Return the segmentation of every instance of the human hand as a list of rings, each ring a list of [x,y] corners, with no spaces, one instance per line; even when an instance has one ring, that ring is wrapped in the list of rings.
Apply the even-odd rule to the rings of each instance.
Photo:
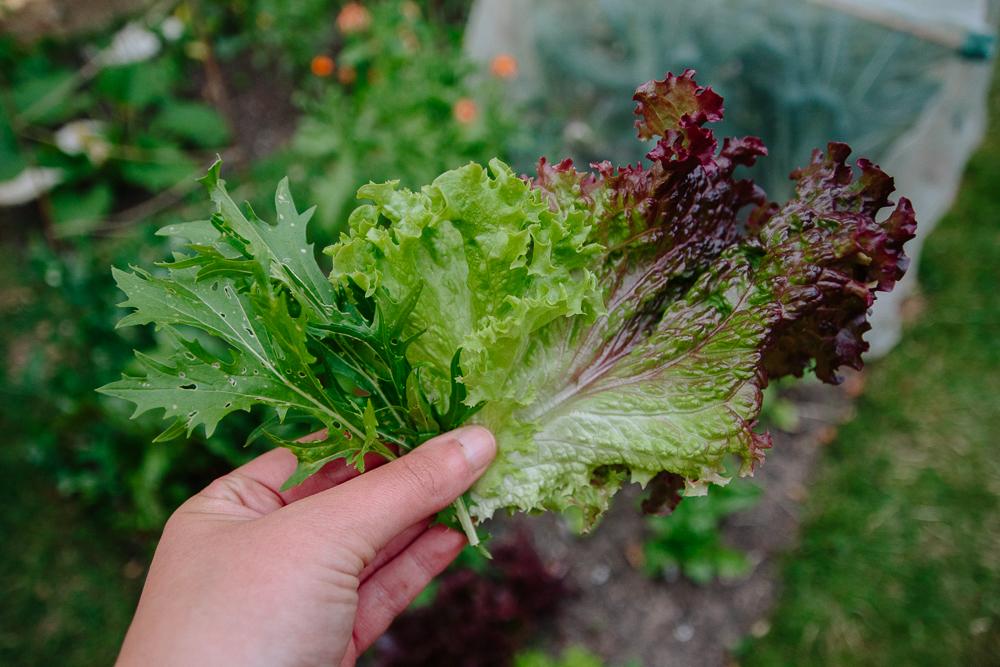
[[[219,479],[181,506],[169,519],[154,556],[137,610],[118,660],[119,667],[195,666],[348,666],[386,630],[393,619],[456,557],[467,541],[462,534],[440,525],[429,528],[430,518],[469,488],[495,457],[496,441],[485,427],[468,426],[434,438],[403,457],[381,466],[377,457],[366,458],[366,474],[360,475],[341,460],[329,464],[301,485],[282,493],[277,490],[297,466],[295,456],[286,449],[275,449]]]

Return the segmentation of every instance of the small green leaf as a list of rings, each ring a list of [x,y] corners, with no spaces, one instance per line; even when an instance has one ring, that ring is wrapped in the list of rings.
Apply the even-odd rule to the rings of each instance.
[[[50,199],[56,223],[56,233],[60,238],[88,234],[100,226],[112,205],[112,194],[110,186],[104,182],[81,194],[68,188],[58,188],[52,194]]]
[[[322,440],[308,443],[299,443],[284,441],[279,443],[294,453],[298,460],[298,465],[295,471],[281,487],[279,491],[285,491],[301,483],[329,462],[341,458],[347,458],[357,451],[356,444],[341,431],[330,429],[326,438]]]
[[[427,401],[419,381],[419,369],[415,369],[406,380],[406,391],[408,414],[420,433],[430,437],[439,432],[440,429],[437,422],[433,417],[431,407]]]
[[[352,457],[351,462],[360,472],[364,472],[364,456],[376,449],[379,444],[378,423],[372,401],[369,399],[362,417],[362,420],[365,431],[365,438],[363,443]]]
[[[174,101],[164,105],[152,123],[154,128],[178,138],[185,139],[200,147],[207,148],[214,148],[226,146],[229,135],[229,130],[223,117],[214,109],[202,103]]]

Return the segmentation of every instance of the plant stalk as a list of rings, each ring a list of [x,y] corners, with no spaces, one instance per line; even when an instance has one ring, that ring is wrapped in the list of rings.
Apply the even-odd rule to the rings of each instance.
[[[478,547],[480,541],[468,510],[461,495],[453,503],[461,525],[468,539],[471,546]]]

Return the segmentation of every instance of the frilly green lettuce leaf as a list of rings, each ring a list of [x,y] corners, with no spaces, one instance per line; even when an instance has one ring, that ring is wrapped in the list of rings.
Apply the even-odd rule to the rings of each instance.
[[[350,232],[326,252],[333,257],[332,282],[343,288],[351,281],[371,295],[379,287],[394,295],[421,288],[421,296],[408,322],[407,333],[425,331],[410,349],[411,362],[427,366],[428,391],[444,410],[450,379],[450,362],[459,348],[469,406],[484,401],[532,402],[529,385],[512,381],[515,361],[525,354],[533,333],[557,318],[578,315],[591,318],[603,310],[595,276],[589,268],[601,247],[587,241],[590,230],[582,217],[566,220],[550,211],[540,192],[531,188],[499,160],[490,162],[490,173],[475,163],[444,174],[420,192],[396,191],[394,184],[368,185],[358,195],[376,203],[356,210],[350,220]]]
[[[474,487],[474,513],[484,518],[500,507],[556,509],[577,505],[593,521],[627,474],[644,483],[663,470],[685,477],[690,494],[708,482],[725,483],[723,462],[726,454],[737,454],[745,461],[740,474],[750,474],[770,444],[769,436],[754,432],[766,381],[786,373],[802,371],[802,365],[778,370],[773,355],[814,361],[821,376],[831,365],[858,364],[863,345],[854,325],[866,313],[881,275],[887,282],[899,278],[902,241],[912,233],[912,211],[905,199],[885,224],[873,220],[882,180],[865,164],[866,175],[854,183],[842,180],[836,185],[809,176],[824,172],[844,174],[845,147],[832,144],[826,158],[817,157],[811,169],[800,174],[799,196],[754,229],[754,235],[735,241],[704,268],[674,269],[668,280],[662,270],[650,272],[642,261],[631,262],[605,283],[608,315],[589,324],[561,319],[539,333],[536,354],[521,359],[516,367],[537,383],[535,404],[503,413],[488,405],[477,417],[497,432],[506,465],[493,467]],[[840,342],[811,344],[816,328]],[[660,298],[646,298],[637,310],[635,295],[655,289]],[[670,289],[671,281],[682,291],[675,296]],[[614,319],[625,322],[624,326],[607,326]],[[714,245],[717,234],[701,241]]]

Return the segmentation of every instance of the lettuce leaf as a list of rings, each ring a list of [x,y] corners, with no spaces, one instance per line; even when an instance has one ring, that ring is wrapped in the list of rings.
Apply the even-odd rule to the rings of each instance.
[[[644,483],[663,470],[684,476],[692,491],[710,481],[723,482],[725,455],[741,455],[748,475],[770,445],[769,436],[753,432],[767,380],[812,366],[828,382],[839,365],[859,366],[866,313],[877,289],[889,289],[906,267],[901,244],[914,233],[912,210],[904,199],[884,224],[873,217],[886,204],[892,181],[868,162],[861,161],[862,178],[852,181],[845,145],[833,144],[798,173],[798,198],[781,208],[768,204],[761,189],[732,175],[738,165],[750,165],[766,151],[757,139],[726,140],[720,148],[705,124],[722,117],[721,97],[696,85],[690,73],[645,85],[636,93],[639,137],[657,139],[648,168],[597,165],[598,175],[576,172],[568,161],[554,166],[542,160],[530,189],[515,182],[509,169],[494,160],[492,180],[476,164],[445,175],[418,194],[370,187],[361,193],[377,202],[355,214],[349,235],[328,251],[335,257],[334,280],[437,292],[417,306],[418,323],[430,333],[414,342],[413,356],[442,378],[456,349],[462,348],[469,370],[463,378],[471,402],[487,401],[473,419],[495,430],[500,442],[500,459],[474,487],[472,514],[484,519],[500,508],[560,510],[576,504],[594,521],[627,475]],[[484,296],[503,299],[501,308],[484,306]],[[745,223],[737,214],[752,206]]]
[[[275,226],[243,213],[228,199],[216,165],[204,181],[219,211],[209,222],[174,226],[168,233],[188,237],[193,255],[177,255],[166,279],[140,271],[116,274],[135,311],[121,323],[196,327],[224,341],[232,359],[220,359],[178,333],[174,363],[164,365],[140,356],[148,377],[124,379],[102,390],[137,403],[137,412],[160,407],[177,420],[167,437],[204,425],[209,432],[226,413],[258,404],[273,406],[278,416],[259,431],[297,453],[301,464],[289,484],[298,483],[331,459],[345,455],[360,464],[363,452],[404,453],[439,432],[473,421],[493,429],[501,447],[496,461],[455,509],[467,531],[499,509],[530,511],[581,508],[586,528],[595,522],[625,479],[670,486],[669,501],[682,483],[689,495],[726,482],[724,460],[731,455],[742,457],[741,475],[751,474],[771,445],[769,435],[755,431],[764,388],[770,379],[812,371],[825,382],[837,382],[838,367],[860,367],[867,313],[878,291],[888,291],[907,268],[903,245],[916,231],[912,207],[904,198],[882,222],[877,213],[890,205],[893,180],[865,159],[848,166],[849,148],[833,142],[796,173],[797,197],[783,206],[768,202],[760,188],[734,173],[767,154],[759,139],[716,139],[707,125],[722,118],[722,98],[695,83],[690,72],[642,85],[636,93],[639,137],[653,142],[646,167],[596,165],[591,173],[541,159],[535,178],[519,178],[499,160],[446,172],[416,193],[391,183],[363,186],[358,196],[374,203],[356,208],[340,241],[324,251],[333,259],[328,282],[319,270],[303,232],[309,213],[298,214],[284,184],[278,188]],[[326,439],[306,445],[276,436],[274,429],[289,418],[327,431]],[[235,378],[241,391],[226,389]]]

